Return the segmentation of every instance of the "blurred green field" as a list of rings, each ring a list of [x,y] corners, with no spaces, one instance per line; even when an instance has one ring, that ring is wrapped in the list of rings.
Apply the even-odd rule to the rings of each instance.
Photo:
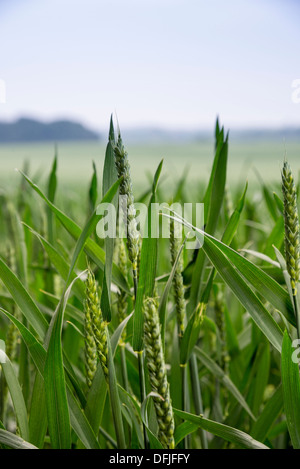
[[[160,160],[164,157],[164,165],[165,183],[178,180],[186,168],[188,172],[188,181],[207,180],[213,160],[213,142],[196,142],[187,144],[127,144],[129,154],[133,180],[137,190],[142,190],[147,179],[147,173],[153,174]],[[300,170],[300,143],[257,141],[247,143],[230,142],[229,149],[228,182],[233,183],[248,180],[254,183],[257,179],[254,167],[266,182],[279,181],[282,162],[286,153],[295,174]],[[7,187],[19,180],[15,168],[22,169],[25,160],[29,160],[31,177],[36,176],[40,180],[48,175],[54,155],[54,145],[46,143],[47,144],[22,144],[0,145],[0,162],[1,166],[0,179],[1,187]],[[84,142],[77,143],[60,143],[58,147],[59,162],[58,175],[60,182],[72,185],[88,185],[92,172],[92,161],[94,160],[99,170],[101,170],[104,159],[106,143]]]
[[[4,360],[0,368],[0,447],[23,448],[158,449],[162,447],[171,449],[300,448],[300,389],[298,364],[291,360],[294,340],[300,337],[300,310],[296,292],[300,277],[299,228],[296,196],[299,171],[299,144],[286,145],[286,153],[294,172],[296,186],[287,163],[283,166],[284,145],[267,142],[242,144],[229,141],[228,179],[226,175],[228,144],[223,128],[216,127],[216,152],[208,142],[185,145],[126,145],[132,170],[135,201],[164,203],[176,200],[181,204],[205,201],[204,217],[205,241],[199,250],[188,249],[187,244],[175,239],[175,224],[168,239],[145,236],[142,242],[129,231],[127,242],[97,237],[96,226],[100,219],[96,208],[102,199],[98,184],[103,177],[107,186],[117,179],[106,192],[105,202],[112,203],[117,191],[133,200],[127,159],[121,136],[116,143],[112,123],[107,155],[103,144],[60,144],[59,165],[53,164],[54,149],[52,145],[0,146],[0,338],[5,346]],[[16,173],[13,168],[24,168],[33,181]],[[156,225],[152,208],[149,204],[151,228]],[[125,216],[131,224],[134,216],[131,209]],[[163,156],[166,164],[159,164],[154,178],[155,167]],[[98,170],[93,172],[92,159]]]

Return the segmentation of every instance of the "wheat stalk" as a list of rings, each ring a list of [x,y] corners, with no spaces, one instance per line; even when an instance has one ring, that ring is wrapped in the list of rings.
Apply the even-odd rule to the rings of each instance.
[[[115,261],[118,266],[123,277],[127,279],[127,258],[126,251],[123,239],[117,239],[115,250]],[[126,319],[127,315],[127,293],[120,289],[117,293],[117,311],[119,323],[122,323]],[[126,329],[125,327],[120,340],[120,346],[125,346],[126,338]]]
[[[115,262],[118,266],[122,275],[127,279],[127,258],[125,246],[124,242],[122,238],[118,238],[116,239],[114,255]],[[128,393],[129,390],[129,386],[127,369],[126,356],[126,351],[125,349],[127,332],[125,327],[122,333],[119,343],[120,347],[121,363],[122,374],[124,387]],[[119,324],[123,322],[127,316],[127,294],[122,290],[118,290],[117,295],[117,310]]]

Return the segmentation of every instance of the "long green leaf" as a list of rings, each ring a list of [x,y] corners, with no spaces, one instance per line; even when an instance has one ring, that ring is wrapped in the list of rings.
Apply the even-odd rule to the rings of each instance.
[[[280,385],[276,390],[273,395],[268,401],[265,406],[261,414],[255,423],[251,432],[251,435],[256,439],[263,442],[265,441],[270,431],[272,426],[277,419],[283,407],[282,385]]]
[[[71,278],[74,269],[78,259],[86,244],[89,237],[93,232],[95,230],[96,226],[103,216],[103,214],[98,214],[96,209],[86,224],[80,236],[77,241],[74,251],[69,270],[68,278],[66,283],[68,284]],[[103,198],[101,202],[103,204],[107,203],[111,203],[116,193],[121,182],[122,178],[121,178],[112,185]]]
[[[268,447],[252,438],[251,436],[237,429],[205,418],[201,416],[197,416],[189,413],[174,409],[174,414],[182,419],[192,423],[205,430],[225,440],[235,444],[242,448],[249,449],[269,449]]]
[[[176,218],[177,221],[180,221],[190,228],[192,228],[202,236],[205,235],[205,241],[202,249],[208,257],[224,281],[231,289],[240,302],[249,313],[254,321],[275,348],[280,352],[283,338],[283,332],[259,299],[246,282],[235,266],[227,256],[228,253],[233,255],[236,259],[236,253],[230,248],[217,240],[213,237],[199,229],[194,227],[185,220]]]
[[[2,368],[7,384],[11,397],[16,415],[21,437],[28,441],[29,438],[29,431],[27,413],[26,405],[24,399],[21,388],[13,367],[8,357],[5,354],[5,361],[1,364]]]
[[[223,279],[228,285],[244,307],[249,313],[254,321],[261,330],[276,349],[281,353],[281,349],[283,334],[280,328],[258,298],[244,280],[243,278],[233,266],[229,260],[219,247],[218,248],[211,238],[206,237],[206,241],[203,249]]]
[[[91,214],[94,210],[95,210],[97,202],[98,194],[98,188],[97,171],[95,162],[93,160],[93,174],[90,185],[89,192],[89,206]]]
[[[299,368],[299,364],[292,361],[293,351],[292,344],[287,331],[285,331],[282,350],[282,362],[281,366],[284,407],[286,415],[288,428],[294,449],[300,449],[300,387]]]
[[[240,392],[235,385],[231,380],[224,372],[205,352],[198,347],[196,347],[195,352],[197,356],[202,363],[214,376],[220,380],[237,401],[246,411],[251,417],[254,420],[256,420],[249,406]]]
[[[61,337],[64,309],[70,290],[69,288],[63,296],[54,314],[53,320],[51,324],[52,328],[48,330],[49,344],[45,362],[44,375],[49,433],[51,440],[52,449],[71,449],[71,429],[69,409],[68,405],[65,378],[63,366],[63,358]]]
[[[57,183],[57,174],[56,176],[57,168],[57,148],[56,150],[54,159],[49,178],[48,185],[48,198],[51,203],[54,203],[56,193]],[[51,211],[49,207],[47,209],[47,214],[48,234],[48,238],[50,243],[53,244],[55,237],[55,230],[53,213]]]
[[[228,152],[228,135],[224,142],[224,139],[224,129],[218,133],[217,139],[216,152],[210,179],[206,194],[205,193],[204,202],[206,231],[213,235],[216,229],[220,213],[224,198],[226,179]],[[203,275],[205,264],[205,258],[203,250],[199,249],[193,272],[189,303],[188,304],[188,312],[191,314],[195,309],[200,301],[201,295]]]
[[[0,429],[0,443],[1,443],[8,447],[12,449],[23,450],[32,450],[39,449],[29,443],[18,436],[7,431],[3,429]]]
[[[244,207],[246,195],[248,187],[248,182],[245,187],[244,191],[238,203],[227,224],[224,232],[222,238],[222,243],[230,245],[236,233],[239,223],[242,211]],[[206,286],[202,296],[201,301],[208,304],[210,294],[213,284],[216,273],[215,269],[213,268],[210,275]]]
[[[150,444],[150,448],[153,449],[163,449],[163,447],[158,439],[154,434],[149,427],[147,414],[147,410],[149,402],[151,397],[157,397],[161,399],[162,399],[161,396],[153,392],[152,392],[148,394],[146,398],[143,402],[141,408],[141,417],[144,425],[146,429]]]
[[[184,332],[180,346],[180,362],[182,366],[186,365],[189,359],[198,340],[205,312],[206,307],[203,303],[199,304],[197,308],[193,314],[190,318]]]
[[[101,307],[104,319],[110,323],[112,314],[111,309],[111,296],[110,292],[112,277],[113,256],[114,250],[114,238],[107,237],[105,240],[105,263],[103,283],[101,299]],[[103,190],[103,195],[116,183],[118,176],[115,164],[115,160],[113,146],[112,142],[114,142],[114,130],[112,118],[111,118],[109,136],[109,140],[107,145],[103,171],[103,182],[102,186]],[[118,198],[117,195],[111,201],[116,211],[118,207]]]
[[[22,312],[33,328],[42,339],[45,336],[48,325],[47,321],[38,308],[31,297],[15,274],[14,274],[0,257],[0,277],[6,287],[9,291],[12,297]]]
[[[82,232],[82,231],[78,225],[60,210],[56,206],[50,202],[37,185],[32,182],[25,174],[20,171],[25,179],[35,191],[45,202],[48,206],[53,212],[64,227],[72,237],[76,240],[78,240]],[[88,239],[85,246],[85,251],[98,266],[103,272],[105,263],[105,253],[101,247],[97,243],[91,239]],[[130,294],[130,290],[126,281],[124,277],[121,273],[118,267],[114,263],[113,267],[112,272],[113,281],[123,290]]]
[[[143,318],[143,301],[146,296],[152,296],[154,290],[157,264],[158,242],[158,238],[154,235],[152,238],[152,230],[154,231],[158,230],[158,221],[155,213],[153,219],[152,204],[156,204],[156,190],[159,176],[161,172],[163,161],[161,161],[155,174],[153,186],[153,192],[149,203],[146,224],[148,228],[148,236],[143,238],[141,254],[140,271],[134,317],[133,342],[134,351],[139,352],[143,350],[143,329],[144,325]]]
[[[72,426],[78,437],[79,437],[88,449],[97,449],[99,446],[93,431],[86,417],[81,410],[69,386],[67,384],[67,394],[70,411],[70,417]],[[39,375],[42,379],[47,353],[44,348],[27,328],[11,314],[1,308],[0,311],[8,317],[15,325],[19,330],[22,337],[27,347],[33,361],[39,373]],[[117,336],[112,343],[115,344],[117,337],[121,334],[123,329],[121,327],[118,331]],[[125,320],[123,326],[124,328],[130,318]]]
[[[27,225],[25,225],[38,239],[41,243],[47,254],[51,262],[64,281],[66,282],[68,278],[69,270],[69,266],[67,262],[61,254],[57,250],[57,249],[38,233]],[[85,288],[83,282],[79,281],[74,284],[74,292],[79,300],[83,301],[85,297]],[[73,273],[71,276],[72,281],[77,276]]]
[[[183,422],[176,428],[174,437],[175,441],[175,447],[179,446],[178,445],[185,437],[198,430],[198,426],[190,422]]]

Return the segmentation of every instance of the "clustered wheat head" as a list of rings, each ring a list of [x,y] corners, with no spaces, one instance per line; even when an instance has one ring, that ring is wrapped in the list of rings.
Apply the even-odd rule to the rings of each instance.
[[[128,155],[124,147],[120,133],[119,132],[117,143],[113,144],[116,166],[119,178],[124,177],[120,185],[119,195],[126,198],[126,206],[122,198],[123,203],[124,221],[125,227],[127,227],[127,244],[130,262],[131,262],[134,272],[137,272],[137,265],[139,250],[139,234],[137,230],[136,213],[134,206],[134,200]]]
[[[108,380],[108,339],[107,322],[103,318],[102,312],[100,307],[99,294],[98,296],[97,286],[94,275],[89,269],[86,284],[86,308],[89,312],[91,319],[92,328],[96,347],[96,351],[104,373],[107,382]]]
[[[182,337],[184,332],[185,306],[184,291],[183,279],[182,274],[183,268],[183,264],[182,253],[178,260],[173,279],[174,296],[175,300],[177,317],[177,321],[178,333],[179,337]],[[172,267],[175,263],[180,249],[180,239],[177,235],[178,229],[178,223],[176,223],[172,217],[170,220],[170,241],[171,259]]]
[[[285,250],[287,269],[291,279],[291,284],[294,296],[297,294],[297,285],[300,279],[300,240],[299,219],[297,203],[297,194],[293,176],[291,169],[288,163],[285,160],[282,172],[282,188],[284,200],[284,210],[285,232]]]
[[[86,301],[85,306],[85,319],[84,323],[85,343],[85,357],[86,379],[88,387],[91,387],[95,375],[97,364],[97,360],[96,345],[94,337],[92,322],[91,311],[88,305],[88,301]]]
[[[159,430],[159,439],[163,446],[170,449],[174,448],[174,420],[169,388],[164,357],[161,335],[161,330],[156,300],[148,297],[144,302],[144,335],[145,349],[150,382],[152,391],[160,395],[162,397],[154,397],[154,402]]]

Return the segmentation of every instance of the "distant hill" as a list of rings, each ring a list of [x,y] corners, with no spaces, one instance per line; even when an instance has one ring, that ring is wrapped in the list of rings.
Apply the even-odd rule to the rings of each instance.
[[[66,141],[99,140],[101,135],[88,129],[81,124],[76,122],[66,120],[56,121],[49,123],[43,123],[43,122],[27,118],[22,118],[12,123],[0,122],[0,143],[37,142],[53,142]]]

